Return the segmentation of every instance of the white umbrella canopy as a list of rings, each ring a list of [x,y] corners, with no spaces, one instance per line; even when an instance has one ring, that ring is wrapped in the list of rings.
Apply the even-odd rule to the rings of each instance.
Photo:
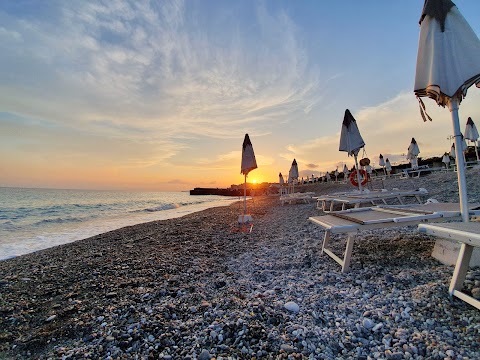
[[[459,103],[466,94],[468,88],[472,85],[480,82],[480,42],[476,34],[461,14],[453,2],[449,0],[426,0],[421,14],[419,44],[417,58],[415,82],[415,94],[420,97],[427,96],[435,100],[438,105],[445,106],[450,104],[452,98],[456,98]]]
[[[471,141],[477,141],[479,137],[479,134],[475,124],[470,116],[467,121],[465,130],[464,134],[464,138]]]
[[[251,171],[257,168],[257,165],[253,148],[252,144],[248,135],[249,134],[245,134],[244,143],[243,141],[242,150],[241,173],[245,175],[246,175]]]
[[[407,155],[407,159],[410,160],[411,165],[413,169],[417,169],[418,167],[418,161],[417,156],[419,155],[420,151],[417,143],[415,139],[416,138],[412,138],[411,142],[408,148]]]
[[[346,109],[342,126],[340,140],[339,151],[343,151],[347,152],[349,156],[354,156],[357,174],[357,178],[358,186],[359,190],[362,191],[362,187],[361,183],[360,172],[357,159],[358,154],[361,148],[365,147],[365,144],[357,126],[356,121],[353,116],[348,109]]]
[[[386,176],[385,162],[384,158],[382,154],[380,154],[379,157],[379,165],[383,167],[384,173]]]
[[[453,143],[451,147],[451,149],[449,155],[455,159],[456,157],[455,144]]]
[[[359,150],[365,146],[363,139],[359,131],[356,121],[348,109],[346,109],[342,126],[340,140],[339,151],[343,151],[347,152],[349,156],[358,156]]]
[[[388,158],[385,161],[385,166],[386,170],[390,173],[392,171],[392,167],[390,162]]]
[[[295,158],[292,163],[291,167],[289,171],[288,181],[289,185],[291,182],[292,186],[292,192],[294,192],[294,186],[299,176],[298,166]]]
[[[460,153],[462,154],[462,158],[463,158],[463,154],[467,149],[467,145],[465,140],[463,137],[463,135],[461,135],[460,150],[461,148]],[[455,143],[452,143],[451,149],[450,152],[450,156],[456,159],[456,147]]]
[[[421,106],[420,111],[425,122],[425,108],[420,97],[429,97],[435,100],[439,106],[448,106],[451,112],[457,155],[457,172],[460,200],[460,207],[463,221],[468,222],[468,201],[467,197],[464,161],[460,151],[461,144],[459,119],[458,112],[459,104],[466,95],[469,87],[474,84],[480,87],[480,40],[467,22],[460,13],[454,3],[449,0],[426,0],[420,19],[420,30],[416,69],[414,92],[419,100]]]
[[[298,180],[299,175],[298,166],[295,158],[292,163],[291,167],[289,171],[289,182]]]
[[[247,222],[251,220],[251,217],[246,215],[247,214],[246,193],[246,182],[248,173],[253,170],[257,168],[257,165],[254,153],[252,144],[248,135],[249,134],[245,134],[245,135],[242,147],[241,173],[244,175],[244,211],[243,216],[239,217],[239,223]]]
[[[450,163],[450,157],[448,153],[445,153],[442,158],[442,163],[443,163],[448,167]]]
[[[385,166],[385,162],[384,158],[382,154],[380,154],[379,157],[379,165],[383,167]]]
[[[350,172],[346,164],[344,164],[343,172],[347,178],[347,176],[348,176]]]
[[[412,159],[418,156],[420,152],[420,150],[415,138],[412,138],[410,145],[409,144],[407,155],[407,159]]]
[[[478,163],[480,160],[477,142],[479,135],[478,131],[473,120],[469,117],[466,124],[466,128],[464,134],[464,138],[473,142],[474,143],[477,161]]]

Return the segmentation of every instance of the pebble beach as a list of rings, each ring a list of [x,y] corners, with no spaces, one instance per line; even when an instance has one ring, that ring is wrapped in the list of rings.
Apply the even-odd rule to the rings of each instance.
[[[324,231],[309,221],[307,217],[322,215],[314,203],[281,205],[278,196],[261,196],[248,201],[254,221],[251,233],[235,225],[242,210],[241,203],[209,209],[179,218],[152,222],[127,227],[82,240],[0,262],[0,359],[352,359],[480,359],[480,310],[447,295],[453,267],[442,264],[430,256],[435,239],[418,232],[415,226],[366,231],[361,233],[354,246],[350,272],[344,274],[330,257],[320,254]],[[436,172],[419,178],[379,180],[372,185],[377,188],[428,189],[428,197],[442,202],[459,201],[455,172]],[[354,189],[350,184],[321,183],[298,187],[300,191],[313,191],[318,195]],[[470,202],[480,202],[480,169],[468,169],[467,185]],[[464,292],[480,295],[480,268],[471,268],[468,272]],[[331,237],[334,248],[341,255],[347,237],[336,235]]]

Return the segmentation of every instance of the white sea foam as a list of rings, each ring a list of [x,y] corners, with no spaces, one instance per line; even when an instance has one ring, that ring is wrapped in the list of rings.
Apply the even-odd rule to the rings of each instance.
[[[238,197],[202,196],[191,196],[187,193],[153,193],[107,192],[61,190],[22,189],[0,188],[0,217],[2,221],[0,225],[0,261],[10,258],[83,239],[123,227],[147,222],[174,218],[213,207],[224,206],[236,201]]]

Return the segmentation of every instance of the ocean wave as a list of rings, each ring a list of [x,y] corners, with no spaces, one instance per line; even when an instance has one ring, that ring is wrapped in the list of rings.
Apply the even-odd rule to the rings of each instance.
[[[85,220],[85,219],[73,217],[69,218],[57,218],[47,219],[43,219],[33,224],[35,225],[54,224],[66,223],[81,222]]]
[[[169,210],[178,208],[183,205],[181,205],[176,203],[168,203],[170,204],[165,204],[153,207],[146,208],[138,210],[134,210],[133,212],[155,212]]]

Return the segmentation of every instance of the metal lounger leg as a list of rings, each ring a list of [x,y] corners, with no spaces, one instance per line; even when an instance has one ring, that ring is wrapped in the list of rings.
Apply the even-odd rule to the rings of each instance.
[[[448,292],[452,295],[454,290],[461,290],[468,270],[469,264],[473,249],[473,247],[462,242],[455,268]]]
[[[349,268],[351,255],[354,241],[355,233],[348,233],[348,237],[345,252],[343,259],[338,256],[331,250],[327,248],[330,238],[330,231],[326,230],[323,243],[322,250],[322,254],[325,253],[342,266],[342,273],[348,272]]]
[[[450,296],[455,296],[480,310],[480,302],[472,297],[462,292],[461,291],[466,275],[473,250],[473,246],[463,243],[462,242],[457,261],[455,267],[454,273],[450,284],[449,291]]]
[[[321,254],[323,254],[324,250],[327,246],[329,242],[330,238],[330,232],[331,231],[327,230],[325,232],[323,244],[322,245]]]
[[[345,253],[342,268],[342,273],[348,272],[350,263],[351,255],[353,248],[354,238],[355,234],[349,233],[348,236]]]

